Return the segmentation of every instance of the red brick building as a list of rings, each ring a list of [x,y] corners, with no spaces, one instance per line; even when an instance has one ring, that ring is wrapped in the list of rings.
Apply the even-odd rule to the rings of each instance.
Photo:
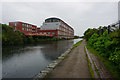
[[[55,37],[62,38],[73,38],[74,36],[74,29],[71,27],[66,23],[60,19],[58,18],[49,18],[45,20],[45,21],[38,32],[38,34],[51,34]]]
[[[52,36],[58,38],[74,38],[74,29],[71,27],[66,23],[60,19],[58,18],[50,18],[46,19],[42,26],[39,28],[37,28],[37,26],[30,24],[22,22],[9,22],[9,25],[12,26],[13,26],[14,30],[18,30],[22,32],[26,35],[31,35],[46,36]]]
[[[30,24],[22,22],[9,22],[9,25],[12,26],[13,26],[14,30],[18,30],[22,32],[26,35],[31,34],[36,34],[37,30],[37,26]]]
[[[48,35],[52,35],[54,37],[58,37],[58,32],[57,34],[58,30],[39,30],[37,33],[41,35],[44,34]]]

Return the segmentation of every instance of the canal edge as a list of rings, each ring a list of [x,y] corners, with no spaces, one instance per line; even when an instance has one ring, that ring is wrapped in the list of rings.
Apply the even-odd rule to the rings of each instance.
[[[33,80],[37,80],[45,78],[52,70],[54,70],[57,65],[61,62],[62,62],[62,59],[63,61],[66,57],[71,51],[74,47],[73,46],[70,48],[58,57],[57,58],[56,60],[52,61],[52,63],[51,63],[41,71],[36,75],[33,77]]]

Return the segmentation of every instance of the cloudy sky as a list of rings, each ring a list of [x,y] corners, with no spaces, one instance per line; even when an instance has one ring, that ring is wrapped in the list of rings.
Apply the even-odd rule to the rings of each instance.
[[[61,19],[67,23],[72,27],[73,27],[75,31],[75,35],[77,35],[82,36],[85,30],[89,28],[97,28],[100,26],[105,26],[112,23],[116,22],[118,19],[118,1],[120,0],[108,0],[110,1],[104,0],[68,0],[61,0],[57,1],[53,0],[45,0],[44,1],[40,0],[20,0],[19,2],[16,0],[5,0],[3,1],[2,2],[2,23],[8,24],[9,22],[16,21],[21,21],[33,24],[38,26],[39,27],[40,27],[46,18],[53,17],[57,17]]]

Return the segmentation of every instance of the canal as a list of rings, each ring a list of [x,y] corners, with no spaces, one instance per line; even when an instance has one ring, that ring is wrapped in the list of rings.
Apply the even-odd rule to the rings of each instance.
[[[43,44],[33,45],[28,45],[23,47],[19,47],[15,46],[16,47],[3,48],[2,55],[3,53],[2,62],[2,77],[5,78],[30,78],[34,76],[42,70],[49,64],[53,61],[59,56],[63,53],[69,48],[73,46],[73,44],[74,44],[80,40],[82,39],[75,39],[73,40],[65,40],[53,42],[48,42]]]

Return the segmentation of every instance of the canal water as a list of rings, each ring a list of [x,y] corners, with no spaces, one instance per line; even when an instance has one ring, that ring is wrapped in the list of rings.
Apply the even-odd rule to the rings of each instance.
[[[35,45],[29,45],[22,47],[15,47],[3,48],[2,55],[3,53],[2,57],[3,55],[2,64],[2,71],[3,69],[2,74],[3,78],[31,78],[41,71],[42,70],[49,64],[53,61],[59,56],[63,53],[69,48],[73,46],[76,42],[80,41],[82,39],[75,39],[73,40],[65,40],[53,42],[49,42],[41,44]]]

